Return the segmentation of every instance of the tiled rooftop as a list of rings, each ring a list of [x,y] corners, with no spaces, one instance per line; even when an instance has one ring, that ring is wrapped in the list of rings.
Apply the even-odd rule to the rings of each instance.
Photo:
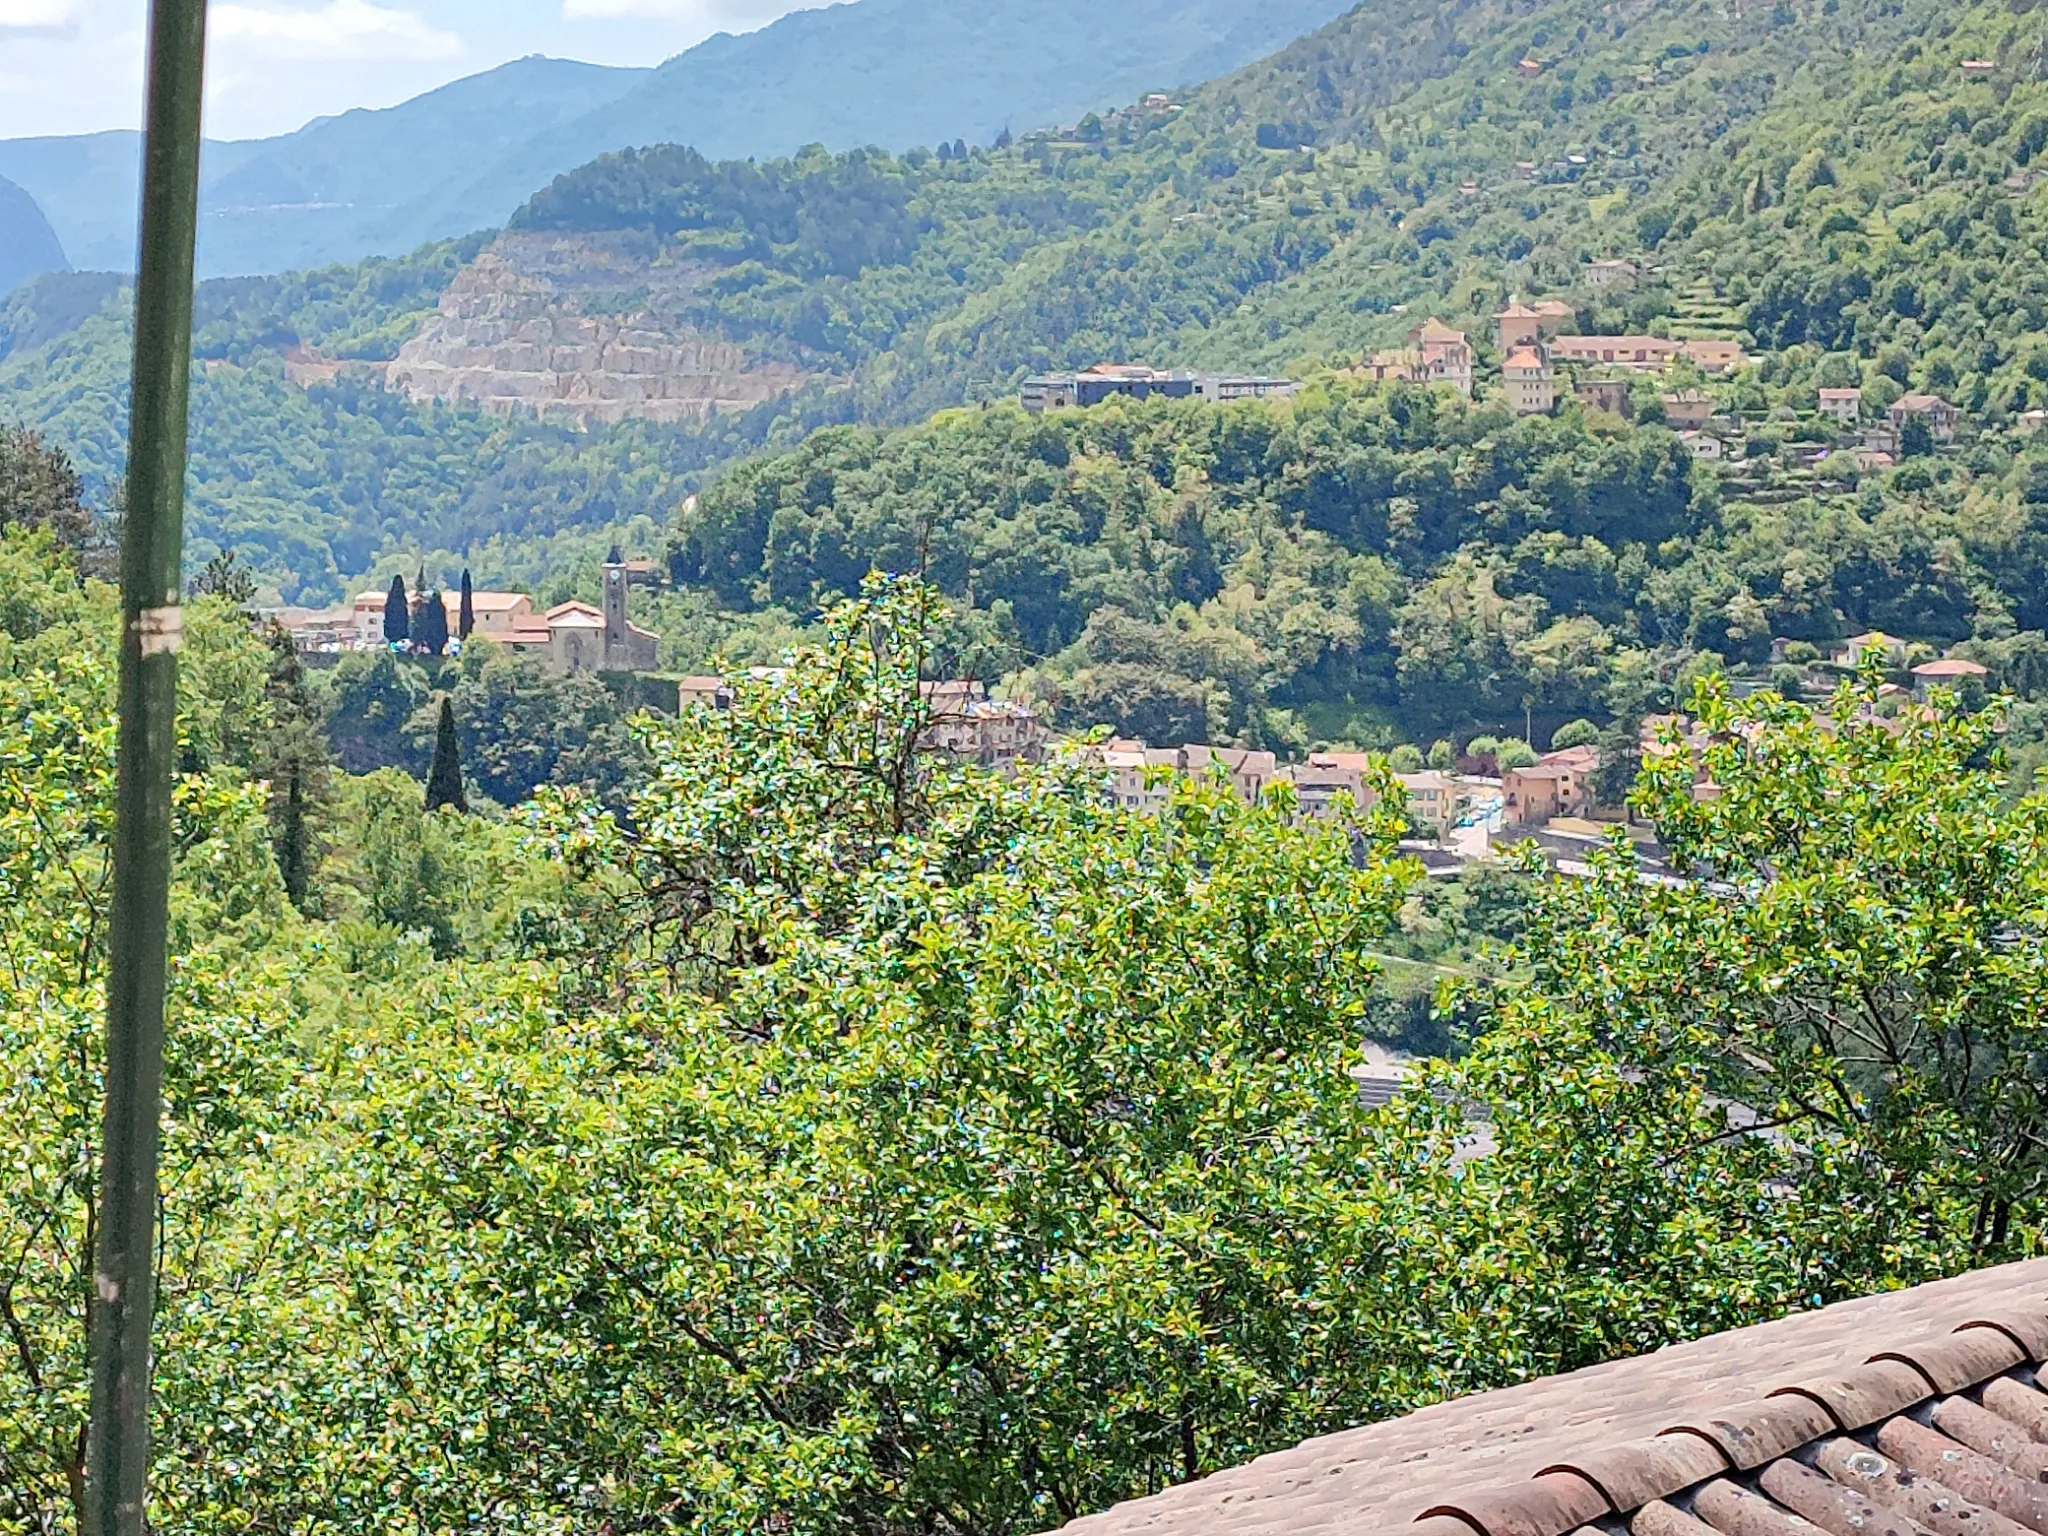
[[[1065,1536],[1610,1536],[2048,1536],[2048,1397],[2033,1372],[2048,1354],[2048,1260],[2035,1260],[1846,1303],[1605,1365],[1439,1404],[1398,1419],[1337,1433],[1067,1525]]]

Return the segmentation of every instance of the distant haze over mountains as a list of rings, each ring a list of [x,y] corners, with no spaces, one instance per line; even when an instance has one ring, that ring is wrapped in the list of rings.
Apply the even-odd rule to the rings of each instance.
[[[747,36],[720,35],[652,70],[616,69],[535,57],[464,79],[388,110],[351,112],[275,139],[210,144],[199,260],[203,276],[271,273],[408,250],[425,241],[497,225],[552,178],[610,150],[662,142],[687,143],[714,157],[770,157],[819,141],[837,149],[872,143],[894,150],[1053,124],[1245,65],[1343,13],[1350,0],[1055,0],[1024,6],[996,0],[861,0],[792,15]],[[73,137],[0,141],[0,172],[40,204],[74,267],[125,271],[134,259],[138,135],[116,132]],[[0,243],[0,294],[16,285],[4,251]]]
[[[65,251],[35,198],[13,182],[0,177],[0,296],[4,296],[31,278],[43,272],[69,270]]]

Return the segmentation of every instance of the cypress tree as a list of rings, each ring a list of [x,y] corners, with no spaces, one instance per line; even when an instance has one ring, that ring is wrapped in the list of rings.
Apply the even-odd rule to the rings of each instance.
[[[436,591],[422,591],[418,616],[415,622],[413,637],[416,645],[429,654],[436,656],[444,654],[449,640],[445,599],[442,592]]]
[[[458,628],[458,638],[466,642],[474,629],[473,589],[470,571],[465,568],[461,577]]]
[[[459,743],[451,700],[445,696],[441,700],[434,754],[426,789],[425,810],[431,812],[447,807],[466,813],[468,809],[463,783]]]
[[[266,811],[273,850],[287,894],[297,908],[310,913],[316,873],[323,853],[319,821],[326,812],[330,785],[330,764],[320,715],[306,686],[303,668],[291,636],[274,622],[265,634],[272,658],[265,690],[271,706],[271,720],[260,750],[259,771],[271,787]]]
[[[386,642],[390,644],[402,643],[410,639],[410,617],[406,589],[401,576],[393,575],[384,610],[383,631]]]

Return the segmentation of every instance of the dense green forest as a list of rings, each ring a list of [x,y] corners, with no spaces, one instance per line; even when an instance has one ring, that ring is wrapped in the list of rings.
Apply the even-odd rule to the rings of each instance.
[[[183,649],[153,1529],[616,1531],[1029,1532],[1322,1431],[1833,1299],[2037,1250],[2043,1145],[2031,1060],[2042,1003],[2045,806],[2008,800],[1991,717],[1873,722],[1853,688],[1819,714],[1774,699],[1697,698],[1720,800],[1695,805],[1683,757],[1653,767],[1638,797],[1678,854],[1762,894],[1749,903],[1643,881],[1620,850],[1589,880],[1528,884],[1513,987],[1446,999],[1472,1047],[1383,1112],[1362,1109],[1346,1069],[1382,1009],[1373,951],[1439,899],[1394,848],[1398,815],[1297,827],[1285,792],[1249,806],[1222,784],[1184,783],[1156,815],[1115,810],[1085,770],[1063,765],[1005,780],[918,754],[918,660],[942,617],[930,588],[879,580],[827,615],[786,673],[744,685],[734,707],[639,725],[652,764],[615,819],[577,788],[545,788],[528,811],[424,812],[416,780],[327,762],[293,661],[217,597],[191,606]],[[113,593],[80,573],[76,538],[17,497],[0,521],[0,1146],[9,1350],[0,1351],[0,1504],[34,1530],[75,1518],[113,765]],[[1728,1100],[1750,1103],[1785,1135],[1729,1137]],[[1824,824],[1806,817],[1815,785],[1841,792]]]
[[[676,568],[736,609],[791,616],[855,591],[869,568],[921,572],[979,617],[990,669],[1053,704],[1069,725],[1107,722],[1158,741],[1245,740],[1285,747],[1347,739],[1380,746],[1488,727],[1617,718],[1673,707],[1699,673],[1740,667],[1764,676],[1777,638],[1829,656],[1842,638],[1875,628],[1978,655],[2013,693],[2048,692],[2047,447],[1984,444],[1959,458],[1920,458],[1860,486],[1759,501],[1733,493],[1668,430],[1581,411],[1517,420],[1501,405],[1468,406],[1452,394],[1334,382],[1279,405],[1157,402],[1030,417],[1014,407],[950,412],[905,431],[840,428],[725,474],[678,525]]]

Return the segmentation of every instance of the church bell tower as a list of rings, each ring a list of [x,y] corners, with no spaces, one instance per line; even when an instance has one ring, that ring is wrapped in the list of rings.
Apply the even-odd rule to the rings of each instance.
[[[614,545],[603,568],[603,596],[604,642],[608,669],[612,668],[612,657],[625,655],[629,634],[627,614],[627,575],[620,550]]]

